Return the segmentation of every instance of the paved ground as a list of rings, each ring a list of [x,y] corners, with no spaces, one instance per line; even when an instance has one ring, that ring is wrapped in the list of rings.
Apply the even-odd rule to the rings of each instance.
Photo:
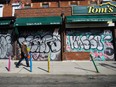
[[[48,73],[48,62],[46,61],[33,61],[33,65],[32,72],[30,72],[30,67],[26,67],[25,65],[25,61],[23,61],[21,66],[18,68],[15,67],[15,63],[17,62],[16,60],[12,60],[11,63],[11,69],[9,72],[7,69],[8,64],[8,60],[0,60],[0,75],[5,74],[5,73],[8,74],[27,74],[25,75],[32,74],[42,74],[47,75],[45,74],[56,75],[116,75],[116,61],[96,61],[96,64],[99,71],[99,73],[97,73],[95,68],[92,62],[90,61],[51,61],[50,64],[50,73]]]
[[[36,74],[37,75],[31,74],[33,75],[29,74],[28,75],[20,74],[10,74],[10,76],[6,76],[4,73],[4,76],[0,76],[0,87],[116,87],[116,75],[107,75],[109,76],[105,75],[101,76],[95,75],[96,76],[92,75],[81,76],[75,75],[46,75],[42,74],[44,75]]]

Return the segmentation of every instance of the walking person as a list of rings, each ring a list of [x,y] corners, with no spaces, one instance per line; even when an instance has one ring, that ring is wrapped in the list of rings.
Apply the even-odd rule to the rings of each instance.
[[[29,62],[27,57],[28,57],[27,44],[26,42],[22,42],[22,46],[20,43],[19,45],[21,48],[21,57],[19,61],[16,65],[17,68],[19,68],[19,66],[22,60],[25,59],[27,67],[29,67]]]

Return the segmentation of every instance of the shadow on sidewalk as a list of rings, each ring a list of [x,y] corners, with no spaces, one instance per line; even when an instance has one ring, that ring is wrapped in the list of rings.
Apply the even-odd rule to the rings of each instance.
[[[21,65],[26,67],[27,66],[22,63],[20,63],[19,67]],[[15,66],[17,66],[15,65],[19,62],[14,62]]]
[[[22,63],[21,62],[19,66],[22,66],[20,65],[25,66],[23,68],[28,71],[30,72],[30,69],[29,69],[25,67],[27,66]],[[15,65],[19,62],[14,62],[15,66],[17,66]]]
[[[112,64],[116,64],[116,63],[114,63]]]
[[[116,66],[114,66],[107,64],[103,63],[99,63],[100,65],[106,68],[116,71]]]
[[[23,67],[24,69],[30,72],[30,69],[29,69],[25,67]]]
[[[9,71],[8,67],[5,67],[7,71]]]
[[[40,69],[46,72],[47,72],[49,71],[40,67],[37,68]]]
[[[86,69],[78,67],[74,67],[77,69],[84,70],[84,71],[88,71],[96,73],[96,71]]]

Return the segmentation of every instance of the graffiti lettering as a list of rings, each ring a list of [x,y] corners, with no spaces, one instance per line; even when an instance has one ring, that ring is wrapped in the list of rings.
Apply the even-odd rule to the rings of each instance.
[[[59,55],[60,55],[61,49],[61,44],[60,35],[56,32],[58,32],[58,30],[54,30],[54,33],[39,31],[38,34],[34,35],[36,34],[34,32],[33,35],[29,35],[26,37],[23,36],[19,38],[19,42],[22,43],[24,41],[26,41],[28,45],[28,48],[29,46],[31,53],[32,51],[32,56],[34,60],[47,60],[48,56],[48,53],[51,52],[51,57],[52,55],[51,59],[54,60],[59,60],[58,54]]]
[[[114,59],[114,50],[112,42],[111,44],[112,38],[112,32],[110,30],[106,30],[103,32],[98,33],[100,34],[95,34],[94,32],[78,32],[77,35],[76,36],[75,31],[71,32],[73,31],[67,31],[66,47],[66,50],[68,51],[81,52],[79,51],[91,52],[94,56],[95,58],[99,60],[99,59],[102,60],[109,60]],[[100,53],[100,57],[99,55]],[[79,33],[79,36],[78,34]],[[86,34],[83,34],[84,33]]]
[[[103,49],[103,45],[101,41],[100,42],[101,38],[100,36],[88,36],[90,37],[82,36],[76,36],[72,37],[74,36],[69,36],[69,38],[71,49],[77,49],[82,50],[80,49],[87,50],[93,49],[102,50]]]
[[[0,58],[8,58],[10,54],[11,56],[12,54],[12,50],[11,39],[11,35],[9,34],[0,34]]]

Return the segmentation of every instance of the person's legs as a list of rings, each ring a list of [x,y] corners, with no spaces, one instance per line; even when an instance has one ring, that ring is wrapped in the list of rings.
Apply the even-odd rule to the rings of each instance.
[[[25,57],[25,59],[27,67],[29,67],[29,62],[27,57]]]
[[[21,57],[19,61],[16,65],[17,69],[18,68],[21,62],[24,58],[25,57],[22,58]]]

